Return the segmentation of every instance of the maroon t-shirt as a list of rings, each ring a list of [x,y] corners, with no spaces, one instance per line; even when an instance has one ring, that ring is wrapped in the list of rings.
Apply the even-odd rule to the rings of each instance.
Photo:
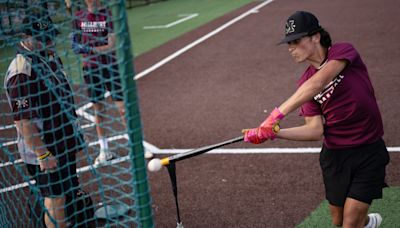
[[[13,119],[17,121],[24,119],[32,120],[36,124],[42,139],[48,150],[55,154],[59,154],[67,152],[76,152],[82,150],[84,143],[83,137],[77,124],[77,116],[75,111],[75,107],[73,93],[66,77],[60,57],[52,56],[46,59],[21,48],[20,52],[10,65],[4,83],[7,89],[6,92],[11,110]],[[21,154],[25,154],[28,147],[20,145],[19,149]],[[31,156],[27,163],[34,164],[35,157]],[[19,139],[24,136],[20,135]]]
[[[343,71],[333,79],[330,84],[326,86],[324,90],[315,96],[314,99],[302,105],[299,112],[301,116],[309,116],[322,115],[324,118],[324,143],[327,148],[335,149],[355,147],[360,145],[373,143],[383,136],[383,126],[381,117],[367,69],[356,49],[350,43],[336,43],[328,50],[327,61],[332,60],[347,60],[347,65]],[[319,70],[310,65],[298,82],[299,87]]]
[[[111,11],[103,8],[97,11],[96,13],[92,13],[86,10],[82,10],[77,12],[73,24],[74,31],[79,35],[80,43],[94,47],[106,45],[108,44],[108,34],[113,32],[113,24],[111,20]],[[115,61],[115,52],[111,52],[107,54],[94,54],[96,53],[83,54],[84,59],[83,61],[84,67],[97,67],[100,65],[114,63]]]

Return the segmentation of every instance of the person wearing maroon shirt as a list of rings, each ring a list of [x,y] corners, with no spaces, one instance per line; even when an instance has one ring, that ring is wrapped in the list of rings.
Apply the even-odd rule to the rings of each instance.
[[[377,227],[381,224],[382,218],[378,213],[368,213],[370,205],[374,199],[382,198],[382,190],[385,186],[385,169],[390,159],[386,146],[382,138],[384,133],[382,120],[367,69],[356,49],[349,43],[332,43],[329,33],[321,27],[318,20],[313,14],[303,11],[297,11],[286,20],[286,36],[280,43],[287,43],[289,53],[297,63],[308,62],[309,66],[298,82],[298,88],[295,93],[278,107],[274,109],[264,122],[258,127],[244,130],[244,141],[256,144],[277,138],[291,140],[307,141],[324,139],[320,157],[320,164],[322,171],[326,195],[334,225],[346,227]],[[279,124],[285,116],[300,107],[300,114],[305,120],[305,125],[290,128],[280,129]]]
[[[41,194],[44,198],[44,205],[48,211],[45,215],[44,219],[47,227],[65,227],[67,223],[65,219],[65,197],[80,191],[78,177],[76,171],[76,153],[83,150],[86,146],[77,121],[72,91],[65,74],[61,60],[55,53],[55,41],[58,31],[54,26],[50,17],[37,14],[28,14],[23,20],[23,37],[17,48],[17,54],[9,66],[4,82],[6,93],[17,131],[18,139],[18,149],[22,159],[25,163],[29,173],[35,180]]]
[[[123,123],[125,126],[125,110],[123,100],[123,95],[120,77],[118,73],[118,66],[116,60],[114,48],[115,48],[115,36],[111,19],[111,12],[102,6],[99,0],[84,0],[88,8],[79,11],[75,14],[75,18],[73,22],[72,47],[75,54],[82,54],[84,58],[83,63],[84,80],[88,87],[88,93],[95,111],[95,116],[96,130],[99,138],[100,152],[98,156],[95,160],[95,164],[99,164],[114,158],[114,154],[110,152],[108,145],[105,127],[101,126],[106,122],[106,111],[103,102],[106,90],[110,91],[111,96],[119,111]],[[145,155],[146,158],[150,158],[154,155],[146,150]]]

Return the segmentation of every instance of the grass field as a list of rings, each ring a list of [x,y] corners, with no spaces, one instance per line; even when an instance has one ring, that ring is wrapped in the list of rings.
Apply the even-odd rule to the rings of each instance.
[[[400,223],[399,211],[400,205],[400,187],[392,187],[384,189],[384,195],[383,199],[377,200],[374,201],[370,209],[370,212],[378,212],[382,215],[383,219],[382,223],[380,227],[383,228],[398,228]],[[328,208],[328,203],[325,199],[318,207],[314,212],[300,224],[296,227],[299,228],[322,227],[327,228],[331,227],[333,228],[337,226],[332,225],[330,216]]]
[[[253,0],[167,0],[144,6],[132,8],[127,10],[131,41],[133,45],[133,53],[135,57],[147,52],[163,44],[219,17],[248,3],[253,2]],[[393,187],[385,189],[383,199],[375,201],[370,211],[379,211],[382,215],[384,219],[381,227],[392,228],[399,227],[400,221],[399,213],[400,203],[400,187]],[[67,71],[73,83],[81,83],[81,69],[80,71],[81,58],[71,53],[68,35],[70,31],[70,20],[59,24],[62,32],[58,39],[58,51],[62,58]],[[323,201],[302,223],[296,226],[301,228],[316,227],[333,227],[327,207],[327,202]],[[3,78],[9,64],[15,52],[14,48],[18,39],[3,41],[0,40],[0,80],[3,84]],[[196,17],[166,29],[142,29],[146,26],[165,25],[181,19],[181,14],[198,14]],[[2,86],[0,92],[2,94]]]
[[[250,0],[187,0],[170,0],[147,6],[134,8],[128,10],[128,17],[130,32],[133,44],[134,54],[137,56],[150,50],[168,41],[194,29],[244,5],[254,1]],[[143,29],[144,26],[165,25],[180,19],[179,15],[186,14],[195,14],[196,12],[198,16],[184,22],[171,27],[167,29]]]
[[[162,1],[152,4],[131,8],[127,10],[129,30],[132,44],[133,44],[133,55],[136,57],[175,38],[242,6],[253,1],[251,0],[170,0],[166,1]],[[72,82],[78,84],[82,82],[81,72],[80,68],[81,62],[80,56],[76,56],[70,49],[70,45],[68,35],[70,33],[71,21],[67,20],[56,25],[60,28],[61,32],[57,40],[58,46],[58,52],[62,59],[67,72],[70,77]],[[0,81],[3,82],[3,78],[10,62],[15,54],[15,46],[18,42],[18,38],[11,40],[3,41],[0,38]],[[176,25],[165,29],[143,29],[144,26],[164,25],[169,24],[181,19],[183,14],[195,14],[199,15]],[[3,91],[1,86],[0,92]]]

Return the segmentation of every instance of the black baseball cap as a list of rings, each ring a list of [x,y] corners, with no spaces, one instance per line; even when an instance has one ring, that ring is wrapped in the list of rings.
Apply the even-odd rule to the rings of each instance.
[[[318,19],[311,13],[304,11],[297,11],[288,18],[286,22],[285,31],[285,37],[279,44],[287,43],[301,38],[305,36],[311,35],[321,30],[322,30],[322,28],[319,23]]]
[[[54,26],[53,22],[49,16],[42,15],[37,13],[33,13],[25,16],[22,22],[23,26],[22,32],[28,35],[30,35],[39,40],[42,40],[44,37],[47,41],[47,39],[51,39],[53,38],[60,33]]]

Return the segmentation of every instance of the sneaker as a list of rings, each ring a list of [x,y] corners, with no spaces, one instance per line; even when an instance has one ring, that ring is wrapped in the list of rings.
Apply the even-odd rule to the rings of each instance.
[[[98,165],[106,162],[115,158],[114,154],[111,152],[100,152],[99,156],[95,159],[94,165]]]
[[[145,151],[144,155],[145,159],[150,159],[154,157],[153,153],[149,151]]]
[[[369,215],[368,213],[369,220],[370,220],[367,227],[374,228],[378,228],[380,225],[382,221],[382,218],[380,214],[378,213],[370,213]]]

